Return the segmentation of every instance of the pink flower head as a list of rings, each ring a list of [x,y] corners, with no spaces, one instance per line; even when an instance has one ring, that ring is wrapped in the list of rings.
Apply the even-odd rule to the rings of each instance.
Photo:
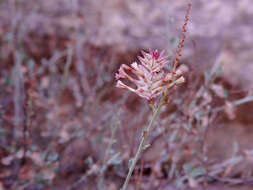
[[[150,50],[152,53],[152,56],[154,59],[158,59],[160,55],[160,52],[159,54],[158,50],[153,51],[153,53],[152,50]]]
[[[168,56],[163,56],[164,51],[160,52],[157,50],[154,51],[150,50],[149,53],[142,51],[143,57],[138,57],[140,64],[135,62],[131,64],[131,67],[124,64],[121,65],[118,71],[115,76],[117,82],[116,87],[117,87],[129,90],[135,93],[141,97],[151,100],[162,93],[164,91],[168,84],[172,83],[173,77],[177,77],[173,84],[178,84],[184,82],[184,78],[182,76],[178,78],[183,72],[177,71],[174,73],[169,73],[165,74],[164,69],[165,65],[169,64],[168,60]],[[120,79],[126,79],[130,81],[137,87],[135,88],[130,87],[123,83]],[[127,72],[134,74],[136,77],[134,78],[130,76]]]

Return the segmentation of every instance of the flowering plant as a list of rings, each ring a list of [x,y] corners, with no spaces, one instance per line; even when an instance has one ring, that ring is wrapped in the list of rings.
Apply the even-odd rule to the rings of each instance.
[[[142,51],[143,58],[139,56],[140,65],[136,61],[129,66],[122,64],[119,69],[115,76],[117,82],[116,87],[126,89],[135,93],[139,96],[146,99],[151,103],[153,110],[153,115],[148,127],[144,129],[139,147],[135,156],[131,161],[130,167],[127,176],[123,185],[122,190],[126,190],[128,184],[135,166],[143,150],[149,146],[145,144],[145,142],[149,132],[160,112],[161,108],[164,104],[167,96],[168,89],[176,85],[183,83],[185,80],[181,73],[183,73],[181,69],[177,69],[177,67],[183,46],[185,38],[186,28],[188,22],[191,5],[191,3],[188,3],[188,8],[186,12],[185,21],[183,26],[180,40],[176,54],[175,60],[173,63],[173,69],[166,74],[164,67],[170,63],[167,61],[168,57],[164,56],[164,51],[160,52],[151,50],[149,50],[149,53]],[[125,79],[131,81],[137,88],[133,88],[124,83],[119,79]],[[154,98],[158,97],[161,93],[162,95],[157,105],[154,104]]]
[[[116,87],[117,87],[129,90],[135,93],[141,97],[146,99],[150,101],[165,91],[165,89],[174,85],[182,83],[185,81],[181,70],[177,70],[176,72],[170,72],[165,74],[164,70],[164,66],[168,64],[168,60],[167,62],[168,56],[163,56],[164,52],[163,50],[161,53],[156,50],[154,51],[150,50],[149,53],[142,51],[143,57],[138,57],[141,64],[137,64],[136,62],[132,63],[130,67],[124,64],[122,64],[118,72],[115,76],[117,83]],[[120,79],[128,79],[136,85],[136,89],[130,87],[123,83]],[[125,72],[127,71],[135,75],[136,75],[137,79],[135,79]],[[175,76],[176,80],[172,81]]]

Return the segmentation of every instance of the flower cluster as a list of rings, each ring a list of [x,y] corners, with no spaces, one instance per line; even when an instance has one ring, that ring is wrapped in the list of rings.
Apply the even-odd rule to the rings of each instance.
[[[138,57],[140,64],[136,62],[132,63],[131,67],[124,64],[122,64],[115,76],[117,83],[116,87],[117,87],[129,90],[135,93],[141,97],[151,100],[162,93],[163,93],[166,88],[179,84],[184,82],[184,77],[180,75],[182,75],[182,71],[178,70],[174,72],[165,73],[164,68],[165,65],[169,64],[167,56],[163,56],[164,52],[165,51],[159,52],[156,50],[154,51],[150,50],[149,53],[142,51],[143,57]],[[123,83],[120,79],[126,79],[130,81],[135,84],[136,88],[130,87]],[[135,75],[135,78],[129,75],[130,73]]]

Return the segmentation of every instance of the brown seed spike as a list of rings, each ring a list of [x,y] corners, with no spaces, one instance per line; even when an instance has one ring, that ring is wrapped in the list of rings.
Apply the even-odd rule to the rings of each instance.
[[[182,29],[180,40],[180,42],[178,46],[176,57],[173,65],[173,69],[174,73],[180,60],[180,58],[182,54],[181,51],[182,53],[183,44],[184,46],[185,36],[186,38],[185,34],[187,30],[187,27],[186,29],[189,19],[189,18],[191,7],[192,5],[190,1],[188,4],[188,6],[186,12],[184,23]]]

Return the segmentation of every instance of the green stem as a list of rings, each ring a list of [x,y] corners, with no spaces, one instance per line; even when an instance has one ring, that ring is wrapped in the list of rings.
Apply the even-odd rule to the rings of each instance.
[[[132,161],[126,178],[122,188],[120,189],[122,190],[126,190],[128,184],[131,177],[132,173],[139,158],[142,152],[145,148],[145,142],[149,133],[149,132],[152,127],[154,122],[157,118],[160,112],[160,110],[163,105],[168,92],[168,89],[172,88],[173,86],[177,84],[177,82],[176,81],[172,81],[174,82],[168,84],[165,89],[157,107],[153,106],[153,116],[148,126],[143,132],[142,138],[136,154]]]
[[[148,126],[143,132],[142,138],[136,154],[134,158],[133,159],[131,164],[126,178],[122,188],[120,189],[122,190],[126,190],[128,184],[131,177],[132,173],[139,158],[142,152],[145,148],[145,142],[149,133],[149,132],[153,125],[155,120],[156,120],[160,112],[160,110],[163,104],[165,95],[163,96],[160,101],[158,107],[154,110],[152,118]]]

